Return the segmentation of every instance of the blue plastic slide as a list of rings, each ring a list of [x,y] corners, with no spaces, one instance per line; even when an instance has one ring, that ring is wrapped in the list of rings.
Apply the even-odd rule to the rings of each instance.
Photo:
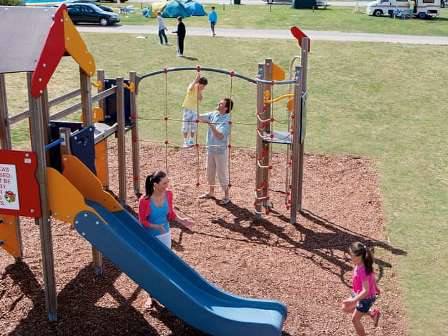
[[[282,326],[287,314],[286,306],[280,302],[275,301],[244,298],[227,293],[211,284],[173,252],[155,238],[151,237],[132,215],[126,211],[110,212],[98,204],[90,201],[88,203],[102,218],[91,212],[83,211],[76,216],[75,226],[78,232],[83,236],[98,250],[139,285],[178,317],[190,325],[210,335],[225,336],[256,336],[277,336],[282,334]]]

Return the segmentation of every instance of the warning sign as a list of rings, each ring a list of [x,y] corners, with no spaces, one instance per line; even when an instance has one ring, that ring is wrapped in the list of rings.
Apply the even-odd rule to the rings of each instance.
[[[26,151],[4,150],[0,150],[0,214],[38,218],[41,216],[40,199],[40,194],[39,185],[36,177],[37,165],[37,158],[36,153]]]
[[[0,164],[0,208],[4,209],[13,210],[19,210],[20,208],[18,191],[17,182],[17,178],[16,169],[15,165],[5,164]]]

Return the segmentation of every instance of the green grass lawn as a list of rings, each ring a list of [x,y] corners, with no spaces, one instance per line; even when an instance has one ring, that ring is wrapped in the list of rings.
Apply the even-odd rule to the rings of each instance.
[[[432,20],[420,20],[416,19],[406,20],[392,19],[388,17],[374,17],[361,13],[354,13],[353,8],[342,8],[334,7],[324,10],[298,10],[292,9],[288,6],[273,6],[271,13],[268,6],[228,6],[217,5],[217,10],[219,14],[219,20],[217,28],[246,28],[269,29],[289,29],[292,25],[297,25],[304,29],[311,30],[357,32],[399,34],[428,35],[448,35],[448,10],[442,9],[440,18]],[[155,18],[148,19],[142,16],[139,4],[135,4],[136,12],[127,16],[121,16],[121,24],[146,24],[155,25]],[[197,27],[208,27],[207,17],[191,17],[185,19],[186,26]],[[168,25],[173,28],[176,24],[176,19],[166,19]],[[210,6],[206,6],[207,12]]]
[[[445,334],[448,327],[446,299],[448,295],[448,251],[447,247],[448,189],[448,139],[446,79],[448,75],[446,47],[384,44],[320,42],[316,41],[310,54],[308,120],[306,147],[307,152],[335,154],[354,154],[370,158],[376,163],[380,178],[387,224],[387,235],[392,245],[406,251],[407,255],[394,258],[404,299],[411,335],[439,336]],[[128,70],[136,70],[139,74],[168,66],[193,65],[199,64],[235,70],[243,74],[255,76],[258,62],[270,57],[286,69],[291,56],[299,53],[294,42],[287,41],[252,40],[193,37],[188,39],[186,54],[199,60],[175,58],[175,46],[159,47],[154,36],[152,40],[137,39],[132,35],[85,34],[86,41],[96,59],[98,68],[106,69],[109,76],[125,76]],[[142,83],[138,101],[140,116],[144,118],[160,118],[165,112],[165,83],[162,76]],[[232,93],[235,101],[234,122],[255,123],[255,87],[236,79]],[[180,106],[184,91],[193,73],[169,73],[167,107],[170,116],[180,118]],[[50,98],[78,86],[77,68],[73,61],[66,58],[50,83]],[[228,95],[230,90],[229,78],[208,74],[210,83],[206,90],[203,110],[211,110],[221,95]],[[11,111],[19,111],[27,105],[23,75],[7,75]],[[253,146],[255,141],[254,126],[234,126],[232,140],[236,145]],[[162,140],[165,128],[159,121],[141,121],[141,137]],[[174,141],[180,141],[179,122],[169,122],[169,138]],[[281,118],[285,116],[283,102],[275,106],[275,112]],[[20,142],[25,138],[23,129],[14,131],[14,138]],[[282,94],[284,90],[276,87],[274,96]],[[384,293],[394,296],[401,293]]]

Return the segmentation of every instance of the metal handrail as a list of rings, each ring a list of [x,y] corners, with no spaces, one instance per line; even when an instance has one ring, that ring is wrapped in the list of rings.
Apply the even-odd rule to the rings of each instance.
[[[137,83],[139,84],[141,80],[150,77],[162,74],[171,72],[188,71],[203,71],[219,73],[224,74],[242,79],[254,84],[261,83],[265,84],[278,85],[292,84],[296,82],[293,80],[283,80],[279,81],[273,80],[266,80],[255,78],[255,79],[236,73],[236,72],[223,69],[208,67],[174,67],[172,68],[167,68],[148,73],[142,75],[137,77]]]

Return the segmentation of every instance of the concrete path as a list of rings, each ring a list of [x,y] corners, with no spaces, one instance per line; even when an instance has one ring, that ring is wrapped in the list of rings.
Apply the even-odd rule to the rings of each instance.
[[[448,45],[448,36],[429,36],[407,35],[384,34],[354,33],[331,31],[315,31],[307,30],[306,33],[310,36],[312,40],[333,41],[364,42],[378,42],[410,44],[444,45]],[[289,31],[272,29],[271,30],[253,29],[218,28],[216,32],[218,37],[241,38],[258,38],[281,39],[291,39],[292,37]],[[129,25],[105,27],[83,25],[79,25],[77,29],[81,32],[127,33],[139,35],[156,34],[156,29],[154,25]],[[186,32],[190,36],[210,36],[210,28],[188,27]],[[168,30],[172,32],[173,28]]]
[[[328,5],[336,7],[354,7],[358,4],[359,7],[366,6],[369,1],[362,0],[364,1],[328,1]],[[233,4],[233,0],[201,0],[200,2],[204,4],[210,4],[229,5]],[[266,5],[266,2],[262,0],[241,0],[241,5]],[[274,0],[274,5],[291,5],[291,1],[286,0]],[[130,0],[129,3],[149,3],[156,2],[159,0]]]

